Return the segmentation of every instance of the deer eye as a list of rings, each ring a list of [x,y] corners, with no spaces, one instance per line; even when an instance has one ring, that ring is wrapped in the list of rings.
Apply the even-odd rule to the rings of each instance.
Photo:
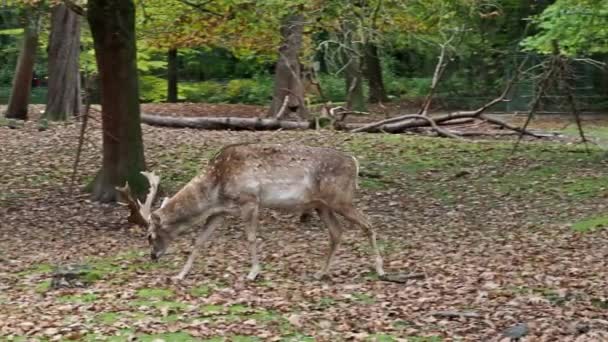
[[[151,245],[152,244],[154,239],[153,234],[149,234],[147,235],[148,243]]]

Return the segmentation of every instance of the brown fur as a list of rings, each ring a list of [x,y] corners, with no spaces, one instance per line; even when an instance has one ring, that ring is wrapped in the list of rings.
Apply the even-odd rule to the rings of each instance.
[[[198,250],[224,214],[239,215],[248,222],[247,232],[252,258],[252,269],[248,277],[253,280],[259,271],[255,241],[255,234],[260,208],[285,209],[291,211],[307,211],[316,209],[324,223],[328,226],[332,238],[327,262],[322,272],[324,274],[328,271],[331,260],[339,244],[342,230],[335,215],[340,214],[348,220],[361,226],[367,234],[376,254],[376,269],[382,274],[382,262],[376,246],[374,231],[363,215],[352,206],[356,187],[358,167],[356,159],[333,149],[291,145],[245,143],[226,146],[213,157],[205,174],[197,176],[168,201],[165,206],[153,213],[153,223],[150,228],[151,235],[160,239],[164,236],[172,237],[200,218],[204,225],[190,258],[178,277],[183,278],[187,273]],[[157,242],[152,251],[154,257],[161,256],[169,241]]]

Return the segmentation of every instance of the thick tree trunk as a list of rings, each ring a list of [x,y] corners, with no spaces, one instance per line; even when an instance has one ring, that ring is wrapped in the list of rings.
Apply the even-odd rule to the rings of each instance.
[[[299,55],[302,43],[303,23],[304,19],[301,14],[293,14],[287,16],[283,21],[281,28],[282,43],[279,49],[279,56],[275,70],[275,81],[273,98],[269,112],[269,116],[274,116],[280,111],[286,96],[289,96],[287,104],[287,108],[291,111],[296,113],[303,118],[307,117],[308,113],[304,99],[304,87],[301,78],[301,69],[299,59]]]
[[[35,58],[38,45],[39,17],[33,10],[26,13],[26,24],[24,30],[24,34],[21,51],[19,55],[14,77],[13,79],[11,93],[7,109],[5,115],[8,118],[23,120],[27,120],[28,107],[32,84],[32,80]]]
[[[47,103],[45,117],[51,120],[65,120],[70,116],[80,113],[81,100],[79,66],[80,42],[80,19],[78,15],[62,4],[53,8],[51,14],[51,31],[48,52],[48,84]]]
[[[135,8],[132,0],[89,0],[87,15],[93,37],[100,82],[102,112],[103,146],[102,166],[91,186],[94,199],[104,202],[117,200],[115,186],[123,186],[127,180],[131,188],[137,195],[143,194],[147,187],[145,179],[140,173],[145,167],[140,119],[139,94],[136,61],[135,26]]]
[[[167,102],[172,103],[178,102],[178,60],[177,49],[173,48],[168,51],[167,77]]]
[[[378,103],[387,102],[388,100],[384,86],[382,74],[382,69],[377,47],[374,43],[367,43],[365,47],[365,75],[367,79],[369,87],[369,103]]]

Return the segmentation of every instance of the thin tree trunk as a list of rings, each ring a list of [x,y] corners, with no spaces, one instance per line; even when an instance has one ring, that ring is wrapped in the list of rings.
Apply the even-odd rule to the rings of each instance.
[[[177,49],[171,48],[168,52],[167,78],[167,102],[172,103],[178,102],[178,60]]]
[[[39,17],[37,13],[33,10],[26,11],[26,21],[22,46],[19,56],[12,84],[11,94],[5,116],[8,118],[23,120],[27,120],[28,107],[32,84],[32,80],[35,58],[38,45]]]
[[[279,48],[279,56],[275,70],[275,82],[273,99],[269,111],[269,116],[275,116],[280,109],[286,96],[289,96],[287,106],[290,111],[295,112],[302,118],[306,118],[308,114],[304,99],[304,87],[300,76],[301,72],[299,57],[302,43],[303,23],[304,19],[301,14],[293,14],[288,16],[284,19],[280,30],[282,38],[282,42]]]
[[[374,43],[367,43],[365,47],[365,75],[368,81],[369,89],[369,103],[380,103],[388,101],[383,81],[382,73],[382,69],[377,47]]]
[[[100,82],[102,113],[103,155],[101,168],[90,186],[93,194],[93,199],[105,202],[117,200],[115,186],[123,186],[126,180],[137,195],[143,194],[147,186],[145,178],[139,173],[145,169],[140,118],[139,94],[136,61],[135,26],[135,8],[132,0],[89,0],[87,15],[93,37]]]
[[[360,111],[366,111],[366,106],[363,89],[363,84],[361,56],[362,49],[360,43],[356,42],[355,31],[356,27],[351,21],[345,21],[343,24],[343,33],[342,31],[343,43],[348,49],[343,49],[344,70],[346,98],[346,108],[351,110]]]
[[[51,14],[51,32],[48,53],[48,87],[47,104],[45,112],[45,116],[51,120],[65,120],[70,116],[78,114],[81,106],[80,78],[79,71],[80,37],[80,20],[79,15],[69,9],[63,4],[53,7]]]

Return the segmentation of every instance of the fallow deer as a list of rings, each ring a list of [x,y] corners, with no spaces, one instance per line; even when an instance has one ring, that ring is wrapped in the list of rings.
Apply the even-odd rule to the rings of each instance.
[[[149,215],[148,238],[151,248],[151,259],[158,260],[165,252],[170,242],[194,223],[202,223],[189,258],[181,271],[175,278],[180,281],[188,274],[203,245],[213,231],[222,224],[224,215],[237,215],[246,221],[246,232],[251,260],[251,268],[247,278],[254,281],[261,269],[256,244],[256,233],[260,208],[282,209],[295,212],[316,211],[329,230],[330,244],[325,264],[316,276],[320,278],[327,275],[341,240],[343,230],[337,217],[338,213],[350,222],[360,226],[366,234],[375,257],[375,269],[379,276],[384,276],[383,262],[376,243],[376,233],[364,215],[353,206],[358,177],[358,163],[355,158],[329,148],[267,144],[244,143],[226,146],[210,160],[207,172],[194,178],[158,209]]]

